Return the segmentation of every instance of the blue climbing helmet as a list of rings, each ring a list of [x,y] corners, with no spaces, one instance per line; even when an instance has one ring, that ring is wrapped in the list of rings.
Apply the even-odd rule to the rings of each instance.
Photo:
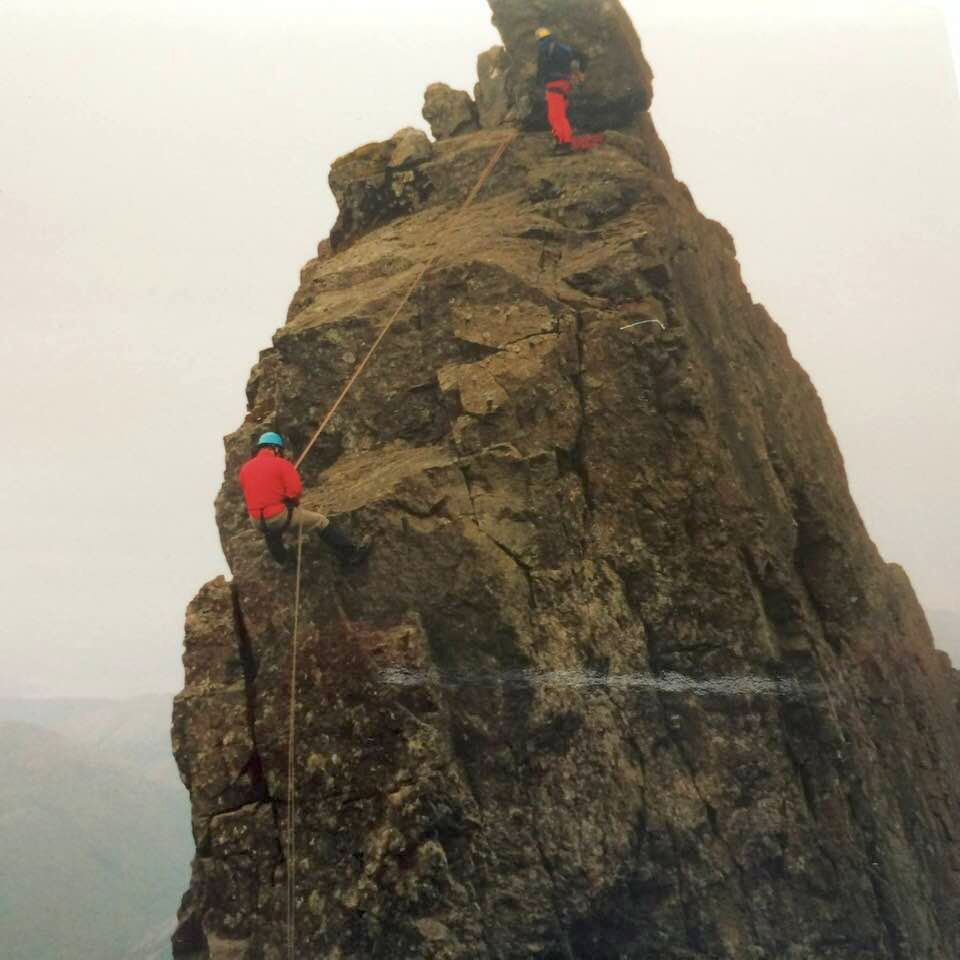
[[[284,447],[284,442],[282,436],[275,432],[270,431],[261,435],[257,444],[258,447],[269,446]]]

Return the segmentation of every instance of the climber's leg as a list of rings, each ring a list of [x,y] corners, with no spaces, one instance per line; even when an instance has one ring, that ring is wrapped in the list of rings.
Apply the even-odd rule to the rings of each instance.
[[[275,516],[268,518],[251,518],[252,525],[263,534],[266,546],[273,559],[279,564],[284,564],[290,559],[284,543],[284,533],[290,525],[292,518],[292,511],[288,508]]]
[[[369,553],[371,548],[368,542],[355,543],[344,531],[329,523],[322,531],[320,536],[344,564],[351,566],[356,566],[363,562]]]
[[[267,530],[264,534],[264,540],[270,554],[277,563],[282,565],[286,563],[290,558],[281,533]]]
[[[307,510],[299,506],[294,508],[291,520],[291,529],[294,529],[302,524],[304,532],[313,532],[322,533],[330,524],[329,518],[325,515],[319,512]]]
[[[568,118],[567,107],[568,95],[572,88],[570,83],[566,81],[554,81],[547,86],[546,91],[547,113],[556,144],[570,144],[573,138],[572,129]]]
[[[320,513],[296,507],[291,510],[287,509],[272,517],[264,519],[252,519],[252,524],[263,534],[268,551],[277,562],[283,564],[290,558],[284,542],[285,534],[292,534],[295,541],[298,526],[302,525],[305,532],[317,531],[321,532],[329,526],[329,518]]]

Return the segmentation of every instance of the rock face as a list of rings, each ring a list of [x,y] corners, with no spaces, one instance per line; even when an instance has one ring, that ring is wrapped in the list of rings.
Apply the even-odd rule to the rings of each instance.
[[[392,137],[392,149],[387,159],[387,166],[395,169],[410,168],[429,159],[432,155],[432,146],[428,137],[424,132],[415,128],[404,128]]]
[[[475,98],[480,126],[486,128],[500,126],[507,121],[511,107],[508,83],[510,60],[502,46],[496,46],[478,56],[478,82],[475,87]]]
[[[216,516],[233,580],[209,583],[187,611],[186,688],[174,705],[174,750],[192,798],[197,853],[174,947],[178,958],[285,958],[288,715],[294,572],[276,566],[246,519],[235,477],[256,436],[269,425],[301,449],[420,267],[440,249],[440,257],[303,467],[307,504],[335,513],[355,533],[373,533],[377,545],[365,568],[344,573],[319,542],[305,545],[295,724],[297,957],[459,960],[717,960],[950,960],[960,955],[960,762],[955,679],[930,634],[905,574],[881,559],[850,500],[841,457],[812,384],[791,356],[784,335],[743,287],[731,236],[697,212],[642,109],[593,152],[553,158],[547,133],[516,138],[465,217],[453,217],[504,133],[487,129],[435,143],[401,202],[387,182],[383,144],[338,160],[330,179],[342,208],[332,239],[306,267],[288,319],[252,373],[246,422],[230,438]],[[639,51],[616,6],[585,1],[550,5],[570,18],[593,13],[598,38]],[[490,1],[507,38],[527,6]],[[644,90],[646,73],[622,78]]]
[[[476,107],[469,95],[464,91],[455,90],[442,83],[433,83],[426,89],[423,115],[430,125],[434,137],[439,140],[476,130],[478,126]]]
[[[417,209],[430,192],[430,186],[414,168],[432,156],[433,147],[425,133],[413,128],[403,128],[386,141],[366,145],[335,161],[329,176],[329,184],[340,209],[340,217],[331,232],[330,243],[334,247],[349,234],[369,228],[377,223]]]

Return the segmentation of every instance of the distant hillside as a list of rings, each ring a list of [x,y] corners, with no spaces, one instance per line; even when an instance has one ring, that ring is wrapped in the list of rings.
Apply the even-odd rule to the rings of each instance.
[[[928,619],[937,647],[948,653],[955,668],[960,668],[960,613],[952,611],[932,610],[927,613]]]
[[[105,723],[105,750],[81,744],[32,724],[0,722],[0,819],[0,938],[3,960],[144,960],[170,956],[161,943],[187,884],[192,847],[186,793],[179,785],[167,786],[111,761],[110,756],[121,743],[123,726]],[[92,737],[98,712],[74,711],[63,704],[45,718],[59,714],[62,723],[77,723],[80,732]]]
[[[172,916],[159,926],[147,932],[143,939],[133,947],[123,956],[121,960],[171,960],[171,938],[176,926],[176,916]]]
[[[150,779],[174,787],[180,784],[170,744],[170,723],[172,695],[161,694],[142,696],[126,700],[86,699],[56,699],[40,700],[0,698],[0,722],[15,722],[31,724],[60,734],[97,750],[98,754],[120,764],[129,766]]]

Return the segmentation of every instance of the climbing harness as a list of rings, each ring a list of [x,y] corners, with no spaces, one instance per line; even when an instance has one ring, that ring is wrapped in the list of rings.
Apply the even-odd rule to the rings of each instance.
[[[282,526],[272,528],[268,526],[262,510],[260,515],[259,528],[263,534],[268,549],[272,557],[279,563],[284,563],[287,558],[287,552],[283,540],[283,534],[291,527],[293,516],[293,508],[292,504],[287,504],[285,521]]]
[[[295,711],[297,698],[296,683],[302,565],[303,527],[301,522],[298,526],[297,555],[290,683],[288,729],[287,827],[286,900],[287,940],[289,960],[296,960],[295,934],[296,914],[296,788],[294,764],[295,758]],[[433,243],[438,248],[417,274],[394,311],[330,408],[295,463],[299,467],[331,420],[417,288],[439,257],[442,249],[437,244],[440,234],[455,227],[477,196],[510,144],[519,135],[519,130],[514,130],[499,144],[450,224],[438,229]]]
[[[286,512],[284,526],[277,528],[270,528],[267,524],[263,509],[261,509],[259,526],[262,532],[267,533],[271,532],[284,533],[292,524],[294,506],[290,503],[286,503]]]

